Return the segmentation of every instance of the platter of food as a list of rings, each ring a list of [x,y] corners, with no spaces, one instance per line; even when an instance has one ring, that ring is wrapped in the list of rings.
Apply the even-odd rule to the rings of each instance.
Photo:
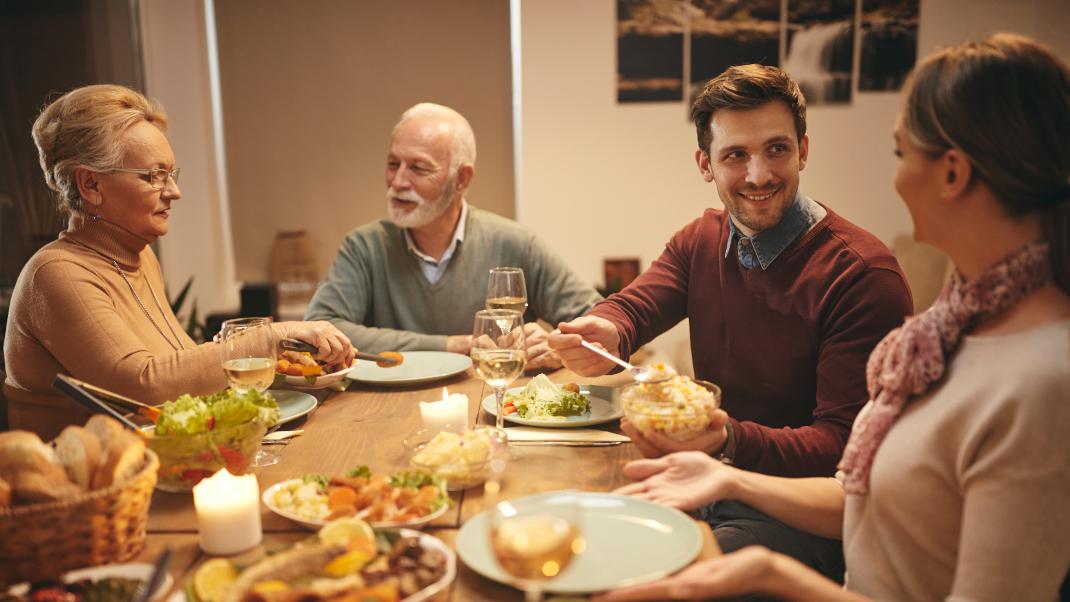
[[[553,492],[510,501],[514,507],[527,511],[536,510],[541,506],[552,506],[562,494],[576,498],[581,510],[577,526],[585,543],[583,552],[575,556],[561,574],[545,584],[548,591],[565,594],[586,594],[649,581],[669,575],[692,562],[698,555],[702,546],[702,536],[697,523],[679,510],[639,499],[605,493],[575,492]],[[491,519],[489,512],[485,512],[465,522],[457,534],[456,551],[461,560],[478,574],[500,583],[514,584],[515,580],[501,568],[490,545]]]
[[[389,475],[378,473],[374,474],[364,465],[342,476],[308,475],[274,484],[262,493],[262,502],[273,512],[312,530],[319,528],[336,518],[352,516],[365,520],[377,528],[394,527],[414,527],[428,523],[443,515],[449,508],[450,502],[444,481],[420,472],[404,471]]]
[[[348,371],[347,377],[351,380],[367,384],[381,386],[406,386],[446,379],[466,371],[473,364],[468,356],[450,352],[430,351],[410,351],[403,353],[404,362],[399,365],[381,367],[370,361],[358,361],[354,367]]]
[[[560,385],[554,384],[544,374],[534,377],[525,387],[508,389],[504,399],[505,421],[526,426],[561,428],[590,426],[615,421],[624,415],[620,401],[604,399],[593,394],[607,388],[582,386],[571,383]],[[488,395],[482,402],[483,409],[492,416],[497,416],[496,399],[494,395]],[[607,389],[606,396],[612,398]]]
[[[8,589],[6,596],[0,595],[0,600],[7,602],[31,602],[39,600],[62,600],[66,602],[76,602],[100,600],[131,600],[149,583],[154,567],[149,563],[127,563],[106,565],[75,570],[64,574],[58,583],[35,584],[32,588],[29,584],[19,584]],[[173,577],[168,572],[149,599],[159,601],[173,586]]]
[[[287,350],[281,352],[276,363],[276,374],[273,387],[285,386],[298,389],[315,390],[329,388],[343,388],[347,385],[346,378],[352,366],[338,365],[323,365],[313,358],[310,353]]]
[[[339,600],[424,602],[444,591],[456,577],[456,555],[437,537],[409,529],[372,530],[366,523],[354,518],[343,518],[325,525],[314,538],[267,557],[250,566],[242,567],[226,558],[213,558],[201,565],[183,591],[175,593],[167,602],[244,602],[254,600]]]

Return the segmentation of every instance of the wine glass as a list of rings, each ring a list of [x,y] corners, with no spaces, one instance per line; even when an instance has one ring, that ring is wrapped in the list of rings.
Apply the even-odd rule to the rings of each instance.
[[[542,497],[537,500],[522,500],[517,503],[506,501],[498,502],[490,516],[490,537],[492,550],[500,566],[517,580],[517,586],[524,591],[526,602],[541,602],[544,584],[565,570],[575,555],[583,552],[585,545],[580,528],[580,504],[575,492],[565,491]]]
[[[220,337],[222,365],[231,389],[243,394],[251,390],[262,392],[268,389],[274,380],[276,361],[276,341],[270,318],[237,318],[223,322]],[[275,464],[281,459],[276,452],[259,449],[254,459],[253,466],[262,467]]]
[[[524,314],[528,304],[524,274],[522,268],[508,267],[495,267],[490,270],[486,303],[486,310],[501,309],[513,310]]]
[[[500,437],[504,438],[504,418],[503,401],[506,387],[520,376],[526,363],[526,348],[522,313],[512,310],[497,309],[476,311],[473,329],[473,339],[470,353],[477,373],[495,391],[497,408],[496,427]]]

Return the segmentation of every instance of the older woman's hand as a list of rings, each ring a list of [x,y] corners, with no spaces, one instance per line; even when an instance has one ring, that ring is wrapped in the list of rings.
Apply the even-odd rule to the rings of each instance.
[[[624,476],[637,482],[618,488],[615,493],[632,496],[687,511],[692,511],[719,500],[734,497],[737,469],[730,467],[702,452],[689,451],[670,454],[656,459],[646,459],[629,462],[623,469]]]
[[[308,343],[317,347],[318,351],[313,354],[316,358],[330,365],[337,365],[350,366],[354,358],[355,350],[347,336],[328,321],[320,321],[302,322],[294,321],[276,323],[277,333],[280,337],[296,339]]]

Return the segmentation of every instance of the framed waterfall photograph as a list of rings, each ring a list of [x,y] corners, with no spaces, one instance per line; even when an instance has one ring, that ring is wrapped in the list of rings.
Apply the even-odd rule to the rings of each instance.
[[[617,79],[618,102],[680,101],[683,97],[684,65],[684,39],[686,14],[684,0],[617,0]]]
[[[690,0],[690,70],[691,98],[697,97],[705,82],[734,65],[757,63],[772,66],[780,66],[780,34],[781,0],[741,0],[737,2],[727,2],[723,0]]]
[[[858,91],[896,91],[900,89],[907,75],[915,65],[917,53],[919,12],[919,0],[863,0],[861,23],[861,41]]]
[[[788,0],[785,55],[781,67],[797,81],[807,100],[808,106],[851,102],[856,0],[828,0],[824,2],[814,2],[807,0]]]

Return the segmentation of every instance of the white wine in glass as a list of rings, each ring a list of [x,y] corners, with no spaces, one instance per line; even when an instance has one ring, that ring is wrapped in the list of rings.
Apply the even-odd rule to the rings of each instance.
[[[501,309],[517,311],[523,315],[526,310],[528,304],[524,274],[522,268],[506,267],[497,267],[490,270],[486,303],[486,310]]]
[[[523,503],[515,505],[508,501],[497,504],[492,514],[490,539],[492,549],[499,564],[504,570],[518,580],[518,586],[524,590],[528,602],[541,601],[544,583],[563,572],[576,554],[581,553],[585,546],[579,527],[579,506],[576,500],[565,492],[564,497],[557,497],[552,505],[540,505],[534,508]]]
[[[496,425],[499,435],[503,434],[504,421],[503,400],[506,387],[522,374],[526,359],[526,348],[522,313],[510,310],[481,310],[476,312],[473,328],[473,339],[470,353],[476,372],[495,392],[497,407]]]
[[[258,358],[239,358],[224,361],[223,367],[231,387],[237,391],[242,392],[254,389],[260,391],[266,390],[273,381],[275,373],[275,362],[269,358]]]
[[[236,392],[244,394],[252,390],[264,393],[274,381],[276,361],[276,341],[270,318],[238,318],[223,322],[220,334],[220,341],[223,369],[231,388]],[[257,453],[253,461],[253,466],[258,467],[270,466],[280,461],[278,453],[261,449]]]
[[[477,374],[489,385],[493,388],[504,388],[514,381],[522,372],[526,361],[524,350],[505,349],[501,350],[484,350],[479,353],[475,365]]]

